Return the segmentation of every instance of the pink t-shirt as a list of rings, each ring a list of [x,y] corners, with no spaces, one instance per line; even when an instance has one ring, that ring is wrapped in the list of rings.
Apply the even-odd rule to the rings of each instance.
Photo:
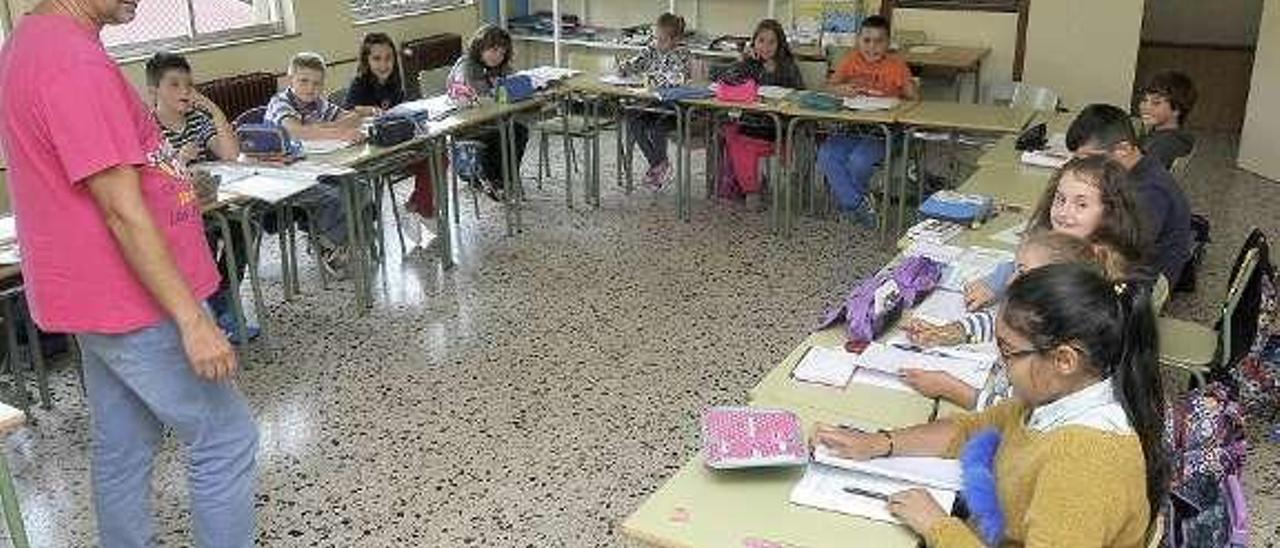
[[[74,333],[123,333],[158,324],[167,315],[133,273],[85,183],[90,176],[123,164],[138,167],[144,200],[182,275],[198,299],[208,298],[220,280],[204,236],[199,203],[192,184],[136,92],[103,48],[96,30],[65,16],[29,15],[22,18],[0,54],[0,142],[9,165],[8,182],[17,225],[27,297],[35,320],[44,330]]]

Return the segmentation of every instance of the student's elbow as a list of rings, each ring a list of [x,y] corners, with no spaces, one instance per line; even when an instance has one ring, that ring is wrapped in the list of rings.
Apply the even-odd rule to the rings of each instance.
[[[109,168],[89,177],[84,182],[99,209],[108,228],[115,234],[120,234],[135,222],[139,215],[145,215],[145,206],[143,205],[138,174],[133,166],[122,165]]]

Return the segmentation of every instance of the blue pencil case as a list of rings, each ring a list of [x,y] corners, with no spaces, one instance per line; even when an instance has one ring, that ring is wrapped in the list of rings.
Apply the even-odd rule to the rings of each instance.
[[[943,190],[934,193],[920,205],[919,212],[924,217],[971,225],[983,222],[990,216],[994,208],[994,202],[990,196],[974,194],[968,194],[947,190]]]

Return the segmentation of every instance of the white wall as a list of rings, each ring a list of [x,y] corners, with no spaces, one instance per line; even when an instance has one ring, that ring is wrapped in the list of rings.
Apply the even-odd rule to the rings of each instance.
[[[1240,167],[1276,181],[1280,181],[1280,128],[1280,0],[1268,0],[1262,15],[1248,104],[1239,150],[1238,162]]]
[[[1179,44],[1252,45],[1256,42],[1264,0],[1146,0],[1146,8],[1143,21],[1142,39],[1146,41],[1166,42]]]
[[[1143,8],[1143,0],[1051,0],[1031,3],[1023,81],[1051,88],[1059,93],[1068,108],[1078,108],[1088,103],[1103,102],[1126,107],[1130,102],[1136,65]]]

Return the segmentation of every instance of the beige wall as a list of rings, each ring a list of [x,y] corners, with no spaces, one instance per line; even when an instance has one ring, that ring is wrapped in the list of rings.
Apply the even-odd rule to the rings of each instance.
[[[768,0],[676,0],[676,13],[685,18],[688,25],[712,36],[728,34],[741,35],[749,34],[759,20],[766,18],[768,11]],[[583,16],[584,7],[588,24],[614,28],[652,23],[658,15],[666,11],[669,5],[668,0],[565,0],[560,1],[562,13]],[[789,0],[776,0],[775,17],[784,23],[788,20],[790,9]],[[533,0],[530,4],[531,11],[551,10],[552,0]]]
[[[968,12],[907,9],[895,9],[893,13],[894,31],[924,31],[930,43],[945,45],[990,48],[990,52],[984,60],[981,75],[981,90],[992,83],[1011,81],[1016,42],[1017,13]]]
[[[1143,8],[1142,0],[1055,0],[1032,3],[1027,33],[1027,45],[1024,81],[1056,90],[1068,108],[1076,108],[1092,102],[1102,102],[1125,106],[1129,104],[1135,72]]]
[[[1241,137],[1238,162],[1241,167],[1273,180],[1280,181],[1280,155],[1276,154],[1280,136],[1280,0],[1268,0],[1264,9],[1257,45],[1246,117]]]
[[[1143,40],[1184,44],[1251,45],[1256,41],[1263,0],[1146,0],[1142,36]]]
[[[475,5],[369,24],[355,25],[349,15],[348,0],[294,0],[294,32],[288,37],[266,39],[251,43],[192,52],[188,56],[200,80],[253,71],[281,72],[292,53],[307,50],[319,52],[332,62],[352,59],[357,55],[359,39],[367,32],[379,31],[389,33],[397,42],[442,32],[453,32],[467,36],[476,28],[478,17]],[[329,78],[330,87],[344,86],[354,71],[355,64],[348,62],[334,67]],[[123,62],[122,67],[133,83],[141,89],[144,84],[143,60]],[[13,0],[11,8],[16,18],[24,9],[18,6],[22,1],[34,5],[34,0]],[[8,212],[8,192],[0,190],[0,210]],[[0,188],[5,188],[5,172],[0,168]]]

